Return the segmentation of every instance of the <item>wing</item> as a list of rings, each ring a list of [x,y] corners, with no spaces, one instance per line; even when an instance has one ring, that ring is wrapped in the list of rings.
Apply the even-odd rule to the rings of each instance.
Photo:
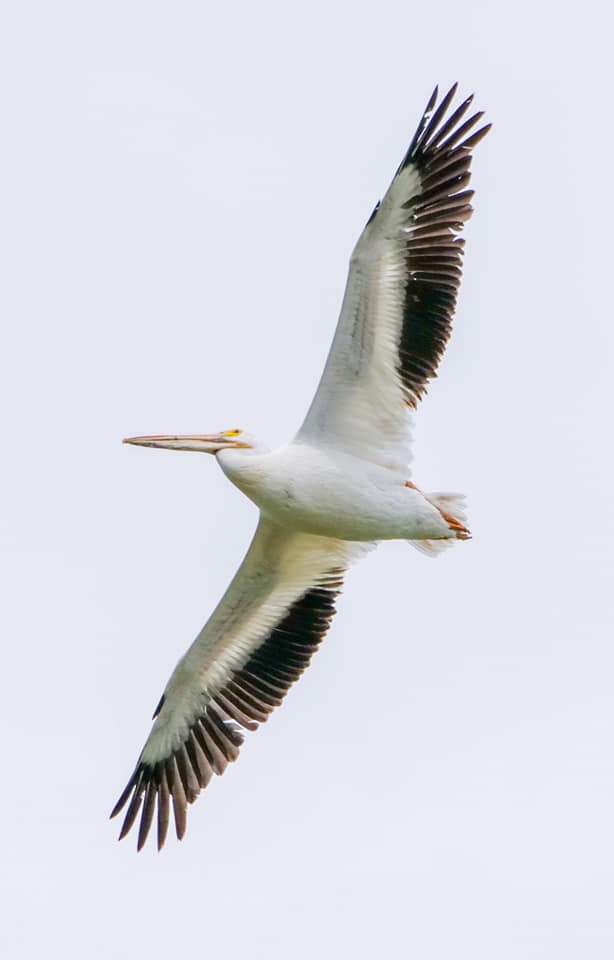
[[[482,113],[463,120],[473,97],[468,97],[446,120],[446,114],[457,88],[455,84],[437,107],[436,87],[406,154],[383,200],[377,205],[353,252],[340,318],[320,384],[296,440],[330,445],[389,467],[405,469],[409,459],[410,427],[408,408],[415,408],[435,372],[448,340],[460,281],[464,241],[457,236],[473,210],[469,202],[474,192],[466,189],[470,179],[471,150],[488,131],[490,124],[469,135]]]
[[[119,839],[128,833],[142,808],[138,838],[139,851],[146,841],[157,808],[158,850],[165,841],[172,803],[178,839],[185,834],[187,803],[192,803],[214,774],[222,774],[229,762],[236,759],[245,729],[255,729],[282,701],[290,686],[302,674],[326,633],[335,612],[335,602],[347,565],[372,546],[289,532],[261,519],[248,553],[218,607],[174,671],[154,715],[155,721],[133,774],[111,814],[112,818],[129,802]]]

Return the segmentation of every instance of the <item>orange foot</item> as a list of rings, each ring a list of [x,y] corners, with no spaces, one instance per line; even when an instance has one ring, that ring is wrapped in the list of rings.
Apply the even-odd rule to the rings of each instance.
[[[466,540],[471,539],[471,535],[470,532],[458,519],[444,511],[434,503],[440,514],[451,530],[455,531],[457,539]],[[405,486],[413,490],[420,492],[418,487],[412,481],[406,481]]]
[[[440,509],[439,510],[441,515],[451,529],[455,531],[457,539],[466,540],[471,539],[470,531],[456,518]]]

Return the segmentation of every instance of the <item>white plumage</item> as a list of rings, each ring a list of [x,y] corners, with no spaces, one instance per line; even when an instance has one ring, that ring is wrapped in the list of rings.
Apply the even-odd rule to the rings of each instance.
[[[187,437],[148,436],[129,439],[130,444],[214,453],[227,477],[260,508],[260,521],[248,553],[216,610],[174,671],[156,711],[153,727],[131,778],[111,815],[129,803],[120,837],[129,832],[142,806],[137,848],[143,847],[157,809],[158,847],[165,842],[172,803],[178,838],[185,833],[187,804],[237,756],[244,732],[263,722],[307,666],[336,612],[334,605],[346,568],[380,540],[405,539],[431,555],[458,539],[467,539],[462,497],[452,494],[423,494],[410,479],[410,416],[435,372],[448,339],[460,281],[463,240],[457,236],[471,213],[469,183],[471,150],[487,132],[488,125],[471,134],[480,112],[463,121],[471,96],[447,117],[456,86],[438,104],[435,89],[409,148],[381,204],[377,205],[353,252],[340,319],[318,390],[305,420],[293,442],[271,453],[242,431]]]

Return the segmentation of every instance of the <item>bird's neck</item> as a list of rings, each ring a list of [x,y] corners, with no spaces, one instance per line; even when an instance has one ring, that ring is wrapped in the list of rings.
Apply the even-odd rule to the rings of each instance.
[[[262,480],[262,461],[269,451],[263,447],[254,448],[250,446],[250,448],[236,448],[218,451],[216,457],[223,472],[231,481],[236,486],[252,499],[253,490],[260,487]]]

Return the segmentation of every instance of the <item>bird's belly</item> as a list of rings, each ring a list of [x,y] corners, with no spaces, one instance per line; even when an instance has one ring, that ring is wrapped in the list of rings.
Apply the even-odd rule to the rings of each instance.
[[[372,506],[359,502],[332,498],[324,505],[314,506],[299,499],[289,500],[284,503],[265,504],[261,506],[263,513],[275,521],[291,528],[316,535],[354,541],[367,541],[398,538],[405,536],[403,519],[382,514]]]
[[[364,541],[391,539],[427,538],[441,535],[441,516],[417,491],[407,488],[400,478],[368,465],[359,470],[356,464],[342,465],[320,462],[302,464],[302,470],[293,462],[290,469],[282,460],[277,463],[271,459],[267,471],[258,478],[232,477],[233,481],[255,502],[265,516],[286,527],[308,533],[347,540]]]

